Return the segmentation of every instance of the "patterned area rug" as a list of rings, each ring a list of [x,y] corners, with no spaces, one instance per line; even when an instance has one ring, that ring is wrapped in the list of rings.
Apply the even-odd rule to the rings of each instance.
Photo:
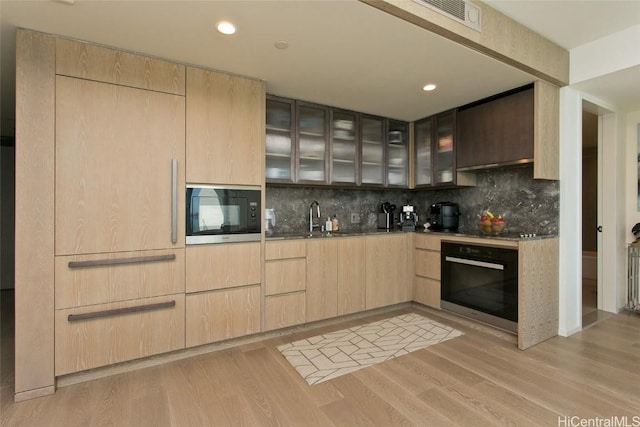
[[[317,384],[366,367],[399,356],[463,335],[462,332],[415,313],[411,313],[302,340],[279,346],[278,349],[305,380],[310,384]]]

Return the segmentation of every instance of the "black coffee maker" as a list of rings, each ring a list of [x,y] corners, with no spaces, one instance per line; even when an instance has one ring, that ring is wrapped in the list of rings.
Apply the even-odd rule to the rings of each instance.
[[[435,231],[457,231],[459,226],[459,219],[460,213],[458,204],[451,202],[440,202],[431,205],[430,210],[430,224],[429,229]]]
[[[400,215],[400,226],[402,231],[415,231],[418,220],[418,216],[415,207],[407,202],[407,204],[402,207],[402,211]]]

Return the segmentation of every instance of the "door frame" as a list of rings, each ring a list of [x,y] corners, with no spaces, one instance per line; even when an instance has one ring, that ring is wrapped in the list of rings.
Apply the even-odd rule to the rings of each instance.
[[[566,85],[560,89],[560,194],[559,315],[558,335],[567,336],[582,330],[582,235],[582,192],[582,162],[575,159],[581,159],[582,147],[582,117],[583,101],[587,101],[598,109],[599,127],[602,138],[599,142],[599,146],[606,147],[599,159],[602,163],[601,183],[602,189],[599,206],[624,206],[624,168],[620,167],[624,160],[624,150],[617,132],[619,118],[614,109],[599,100],[590,97]],[[602,298],[601,310],[617,313],[622,287],[623,274],[626,264],[624,239],[625,219],[624,210],[616,208],[611,218],[603,227],[603,231],[599,237],[598,251],[599,283],[603,284],[598,296]],[[603,217],[599,214],[600,224]]]

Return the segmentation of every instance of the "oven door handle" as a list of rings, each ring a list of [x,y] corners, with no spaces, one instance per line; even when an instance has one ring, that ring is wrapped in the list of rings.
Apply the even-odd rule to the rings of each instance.
[[[456,257],[446,256],[445,260],[449,262],[462,264],[480,267],[489,268],[497,270],[504,270],[505,266],[501,264],[479,261],[461,258]]]

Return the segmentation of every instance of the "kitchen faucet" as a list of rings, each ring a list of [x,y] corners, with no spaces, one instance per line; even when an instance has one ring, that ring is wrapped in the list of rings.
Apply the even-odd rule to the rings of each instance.
[[[319,201],[314,200],[311,204],[309,210],[309,232],[312,233],[314,228],[316,228],[320,229],[320,206],[318,202]],[[314,220],[313,210],[314,204],[316,205],[317,209],[317,215]]]

